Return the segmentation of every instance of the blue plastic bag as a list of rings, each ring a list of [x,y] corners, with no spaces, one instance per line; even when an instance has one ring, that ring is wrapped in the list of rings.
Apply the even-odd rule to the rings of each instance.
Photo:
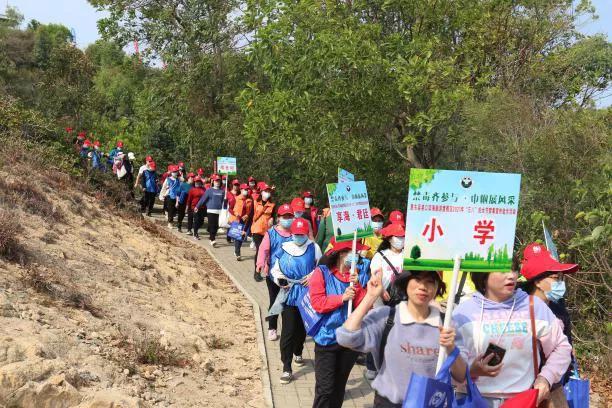
[[[577,362],[573,359],[574,369],[573,374],[564,386],[564,391],[568,404],[569,408],[589,408],[590,400],[589,401],[590,389],[590,380],[586,379],[581,379],[578,372]]]
[[[326,319],[327,314],[321,314],[315,311],[312,307],[310,297],[309,290],[303,290],[303,292],[298,300],[297,305],[299,312],[300,312],[307,335],[314,336],[320,329]]]
[[[244,238],[242,233],[243,231],[244,225],[237,221],[235,221],[230,224],[230,227],[227,233],[227,236],[238,241],[243,241]]]
[[[466,366],[466,395],[461,398],[456,398],[452,403],[453,408],[488,408],[488,403],[482,396],[479,391],[476,385],[470,377],[469,366]]]
[[[448,408],[453,406],[454,398],[454,393],[451,385],[450,372],[450,368],[457,358],[460,350],[456,348],[445,361],[435,378],[429,378],[418,374],[412,373],[410,381],[403,402],[402,408]]]

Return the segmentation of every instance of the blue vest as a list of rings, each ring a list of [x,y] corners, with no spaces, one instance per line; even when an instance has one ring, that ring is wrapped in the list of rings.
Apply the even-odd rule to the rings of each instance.
[[[95,169],[100,169],[102,168],[101,159],[101,153],[97,150],[94,149],[92,152],[92,167]]]
[[[336,335],[336,329],[343,325],[348,317],[348,302],[345,302],[341,307],[326,314],[325,321],[320,329],[313,338],[316,343],[322,346],[337,344]],[[326,265],[319,265],[325,281],[326,295],[342,295],[351,283],[342,281],[335,277]],[[357,265],[359,280],[360,284],[365,288],[369,279],[368,272],[369,266],[369,262],[365,262]]]
[[[283,254],[282,244],[285,242],[291,241],[292,239],[291,235],[287,237],[281,236],[278,232],[274,226],[268,230],[268,232],[270,243],[270,261],[269,266],[272,267],[275,263],[278,258]]]
[[[143,173],[144,186],[146,191],[150,193],[157,193],[157,175],[155,171],[147,170],[146,169]]]
[[[173,180],[169,178],[167,179],[168,187],[168,196],[170,199],[175,200],[179,194],[181,186],[181,182],[178,178],[174,180]]]
[[[311,242],[305,252],[300,256],[295,256],[291,255],[283,249],[281,249],[283,252],[279,259],[279,267],[281,271],[288,279],[299,280],[313,271],[316,265],[316,257],[315,244]],[[303,291],[307,290],[307,288],[296,282],[289,291],[285,304],[291,306],[296,306],[299,298]]]

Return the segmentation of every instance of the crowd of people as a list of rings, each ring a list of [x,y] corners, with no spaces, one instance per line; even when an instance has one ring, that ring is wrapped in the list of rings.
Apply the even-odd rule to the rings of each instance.
[[[156,199],[161,200],[169,227],[182,232],[186,215],[186,234],[198,240],[205,220],[210,246],[218,246],[220,227],[224,227],[226,243],[233,245],[236,261],[242,261],[242,244],[250,241],[255,253],[253,279],[266,284],[270,302],[267,320],[269,341],[278,341],[283,368],[280,383],[294,382],[293,371],[305,365],[302,353],[307,335],[313,338],[315,346],[315,386],[313,407],[342,407],[349,373],[361,358],[367,366],[366,376],[375,392],[373,403],[375,407],[402,407],[411,376],[415,374],[434,378],[440,350],[457,355],[450,369],[458,397],[467,393],[466,384],[470,379],[479,390],[487,406],[497,408],[510,398],[532,388],[538,389],[538,403],[552,400],[554,406],[567,406],[561,387],[568,380],[574,360],[571,343],[571,323],[563,301],[565,289],[564,275],[578,271],[578,265],[559,263],[541,244],[533,243],[524,248],[522,257],[514,256],[512,272],[471,273],[474,294],[464,295],[452,314],[452,326],[442,328],[445,299],[446,285],[442,271],[415,271],[402,269],[406,219],[400,210],[393,210],[386,216],[379,208],[370,208],[374,236],[359,240],[353,253],[352,242],[336,242],[329,210],[316,208],[313,194],[307,190],[287,203],[275,203],[275,187],[249,176],[245,182],[217,174],[207,174],[200,168],[191,173],[182,162],[168,165],[161,175],[152,156],[147,156],[133,177],[133,156],[124,154],[121,141],[108,155],[100,155],[98,142],[92,143],[78,135],[77,150],[91,168],[113,172],[143,194],[140,203],[144,215],[151,216]],[[301,305],[306,299],[316,314],[316,324],[306,327]],[[282,331],[278,334],[278,317],[282,319]],[[349,302],[354,310],[349,315]]]

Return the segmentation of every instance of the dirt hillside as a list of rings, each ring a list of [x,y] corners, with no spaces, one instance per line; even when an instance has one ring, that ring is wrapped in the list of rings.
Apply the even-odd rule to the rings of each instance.
[[[16,154],[15,161],[0,165],[0,406],[13,407],[205,407],[260,407],[264,405],[260,375],[261,359],[257,346],[255,326],[251,307],[207,254],[194,246],[173,240],[171,234],[143,220],[139,215],[129,216],[101,207],[99,198],[89,194],[70,177],[53,170],[38,175],[25,155]]]

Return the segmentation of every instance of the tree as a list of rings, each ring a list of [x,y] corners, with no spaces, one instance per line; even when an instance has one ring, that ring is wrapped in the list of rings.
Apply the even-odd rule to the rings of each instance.
[[[411,258],[415,261],[421,257],[421,250],[419,246],[416,245],[411,248],[410,257]]]

